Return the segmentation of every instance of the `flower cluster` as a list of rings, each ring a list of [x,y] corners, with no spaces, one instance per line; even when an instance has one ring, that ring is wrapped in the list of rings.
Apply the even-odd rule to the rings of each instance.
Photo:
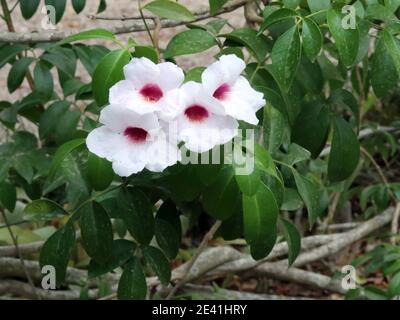
[[[182,69],[170,62],[156,64],[146,58],[134,58],[124,69],[125,79],[115,84],[109,91],[109,105],[102,110],[99,121],[103,126],[95,129],[87,136],[86,144],[91,152],[112,162],[114,171],[121,176],[129,176],[146,168],[151,171],[159,172],[181,160],[181,152],[178,146],[182,141],[188,150],[199,153],[211,150],[214,146],[226,143],[237,135],[238,119],[253,124],[259,123],[255,113],[266,104],[262,93],[255,91],[241,74],[245,67],[244,61],[234,55],[223,55],[203,72],[201,83],[190,81],[183,84],[184,76]]]

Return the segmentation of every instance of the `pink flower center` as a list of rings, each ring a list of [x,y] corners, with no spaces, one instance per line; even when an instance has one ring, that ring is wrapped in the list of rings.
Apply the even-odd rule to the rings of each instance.
[[[140,91],[140,93],[147,101],[152,102],[156,102],[160,100],[163,96],[163,93],[159,86],[156,84],[146,84]]]
[[[208,118],[209,114],[208,110],[204,107],[199,105],[192,105],[186,109],[184,113],[189,120],[195,122],[200,122],[207,118]]]
[[[149,133],[145,130],[141,128],[135,127],[129,127],[125,129],[124,134],[129,140],[135,143],[141,143],[146,141],[148,134]]]
[[[230,91],[230,87],[227,83],[223,84],[215,90],[215,91],[213,95],[216,99],[220,100],[224,100],[227,96],[227,95]]]

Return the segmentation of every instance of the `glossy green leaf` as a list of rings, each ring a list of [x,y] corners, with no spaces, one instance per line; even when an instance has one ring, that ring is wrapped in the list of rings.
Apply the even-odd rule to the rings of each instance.
[[[264,248],[257,248],[257,252],[259,252],[263,249],[269,249],[269,246],[264,241],[276,232],[276,226],[279,210],[274,196],[270,189],[262,183],[256,194],[252,196],[243,195],[243,213],[244,235],[245,239],[251,246],[254,245],[261,246]],[[263,256],[269,253],[266,251]]]
[[[170,224],[173,228],[174,227],[177,234],[180,240],[182,233],[182,229],[180,217],[180,213],[175,203],[171,200],[166,200],[161,206],[158,210],[156,216],[156,220],[163,220]]]
[[[158,249],[151,246],[147,246],[142,249],[142,253],[146,263],[156,274],[160,280],[161,284],[168,285],[171,278],[171,268],[167,259],[163,253]]]
[[[49,69],[48,68],[43,62],[37,62],[34,69],[33,73],[35,85],[36,90],[44,101],[48,100],[52,97],[54,88],[54,84],[52,76]]]
[[[383,97],[389,94],[390,91],[397,86],[399,79],[399,75],[397,71],[396,66],[392,57],[389,53],[387,48],[383,39],[382,38],[377,40],[374,54],[371,63],[371,70],[370,72],[371,84],[375,94],[379,97]]]
[[[108,99],[109,89],[116,83],[124,78],[123,71],[123,67],[128,63],[130,59],[130,53],[126,50],[117,50],[109,53],[102,59],[94,71],[92,83],[93,94],[98,106],[102,106],[108,104]]]
[[[63,144],[62,146],[58,148],[54,156],[50,170],[49,175],[50,178],[53,177],[61,165],[62,162],[65,158],[68,155],[74,150],[79,147],[85,143],[85,139],[81,138],[73,140],[72,140]]]
[[[8,75],[7,82],[7,86],[10,93],[12,93],[17,89],[19,88],[23,81],[25,77],[30,65],[34,59],[29,57],[27,57],[18,60],[14,63]]]
[[[206,50],[216,45],[216,41],[214,37],[206,31],[198,29],[192,29],[190,30],[184,31],[177,34],[172,38],[167,47],[164,53],[164,58],[171,58],[176,56],[187,55],[201,52]]]
[[[291,141],[305,148],[311,152],[313,158],[317,158],[324,147],[328,136],[330,126],[329,109],[322,101],[314,101],[304,105],[293,126],[292,130]]]
[[[390,281],[388,290],[390,295],[392,297],[400,295],[400,272],[394,275],[394,276]]]
[[[320,194],[318,185],[313,181],[308,178],[301,175],[294,169],[292,171],[294,176],[296,185],[299,193],[305,204],[307,208],[308,213],[308,217],[310,228],[314,225],[318,216],[319,212],[320,202]]]
[[[350,125],[342,118],[338,116],[335,118],[334,125],[334,130],[330,155],[328,165],[328,176],[331,182],[338,182],[347,179],[354,171],[358,165],[360,153],[360,147],[357,136]]]
[[[255,194],[260,186],[261,183],[260,170],[256,165],[253,157],[250,153],[248,159],[245,154],[244,154],[239,146],[234,146],[234,172],[237,185],[242,193],[251,196]]]
[[[209,0],[210,14],[213,16],[226,4],[228,0]]]
[[[94,190],[99,191],[104,190],[109,187],[114,177],[114,173],[111,162],[110,162],[105,159],[99,157],[93,153],[89,153],[87,172],[89,181]]]
[[[289,165],[292,166],[300,162],[310,159],[311,155],[311,153],[307,150],[295,143],[291,143],[293,144],[290,144],[288,149],[288,153],[286,157],[286,160]]]
[[[20,5],[21,13],[25,20],[27,20],[31,18],[34,15],[38,8],[40,3],[40,0],[20,0]]]
[[[80,32],[76,34],[74,34],[66,38],[57,44],[61,45],[77,41],[85,40],[98,39],[111,40],[115,42],[116,38],[113,33],[105,29],[97,28],[98,29],[93,29]]]
[[[88,268],[89,278],[97,277],[106,273],[111,272],[115,269],[122,266],[125,263],[133,256],[136,246],[134,242],[123,239],[118,239],[113,241],[111,252],[111,256],[106,263],[102,264],[94,260],[91,260]]]
[[[132,258],[132,260],[128,263],[123,272],[119,281],[118,287],[117,294],[118,299],[123,300],[143,300],[146,298],[147,288],[146,279],[139,261],[137,258]]]
[[[395,36],[388,32],[388,31],[385,30],[381,33],[383,33],[383,40],[387,49],[388,52],[392,59],[397,70],[398,74],[400,74],[400,46],[399,41]]]
[[[40,254],[39,262],[41,267],[46,266],[51,266],[55,268],[56,274],[56,283],[58,287],[64,282],[66,274],[67,267],[75,245],[75,232],[74,228],[72,224],[68,224],[63,227],[55,232],[45,243],[42,248]]]
[[[236,29],[228,34],[221,35],[221,37],[225,37],[226,39],[231,41],[236,42],[244,46],[256,57],[259,62],[263,62],[269,49],[267,38],[263,35],[257,36],[257,32],[250,28],[242,28],[240,29]]]
[[[301,249],[301,236],[296,227],[289,221],[285,219],[281,219],[285,236],[288,246],[289,251],[288,252],[288,258],[289,266],[291,266],[299,254]]]
[[[106,212],[101,205],[96,202],[89,203],[80,209],[81,216],[80,221],[82,241],[82,245],[89,256],[100,263],[106,263],[111,257],[113,242],[113,232],[110,219]]]
[[[177,255],[179,250],[181,239],[180,235],[172,223],[164,219],[156,218],[155,221],[155,235],[157,243],[162,250],[169,259],[174,259]]]
[[[68,214],[60,205],[53,201],[48,199],[41,199],[30,202],[24,209],[24,219],[31,221],[49,221],[56,218],[68,215]]]
[[[286,31],[282,36],[281,35],[275,43],[271,55],[272,59],[272,63],[276,78],[284,90],[288,91],[291,85],[297,70],[300,61],[301,55],[301,51],[300,38],[297,26],[295,26]]]
[[[334,9],[330,9],[327,14],[327,20],[330,31],[334,39],[339,52],[340,59],[344,66],[348,67],[352,66],[356,59],[358,54],[359,46],[359,32],[358,28],[354,29],[350,28],[346,30],[343,26],[343,15],[338,11]]]
[[[0,54],[0,69],[13,58],[19,53],[21,52],[27,48],[27,46],[22,44],[6,44],[5,46],[1,47]]]
[[[152,47],[148,46],[135,46],[135,50],[132,56],[135,57],[145,57],[149,59],[155,63],[159,63],[159,59],[157,51]]]
[[[266,29],[275,24],[289,19],[293,19],[299,15],[296,11],[289,8],[282,8],[273,12],[269,15],[268,16],[260,27],[259,33],[257,34],[260,34],[266,30]]]
[[[86,0],[72,0],[72,5],[76,13],[78,14],[84,9],[86,2]]]
[[[193,81],[201,83],[201,78],[202,74],[205,69],[205,67],[196,67],[190,70],[186,73],[184,82]]]
[[[286,121],[284,115],[277,109],[269,104],[264,107],[263,127],[263,131],[264,135],[263,138],[264,144],[269,153],[275,153],[279,148],[283,142],[285,130],[286,130]]]
[[[159,17],[178,21],[182,21],[186,22],[194,20],[194,16],[187,8],[180,4],[169,0],[155,0],[145,5],[143,8],[151,12],[155,15]]]
[[[303,48],[305,53],[311,61],[315,61],[316,58],[320,52],[322,47],[323,41],[323,37],[319,28],[317,24],[313,20],[308,18],[304,18],[302,26],[302,35],[303,43],[302,41]]]
[[[138,189],[130,188],[123,188],[118,195],[118,204],[119,202],[121,216],[130,234],[141,244],[148,244],[154,236],[154,218],[150,201],[144,193]]]
[[[16,187],[13,185],[5,181],[4,181],[0,183],[0,206],[1,206],[7,209],[8,211],[13,212],[15,208],[16,204],[16,198],[17,196],[16,191]]]
[[[213,184],[207,187],[203,192],[203,205],[206,212],[215,219],[224,220],[228,218],[232,215],[234,211],[236,206],[238,205],[239,191],[235,178],[235,173],[233,167],[229,166],[222,169]]]
[[[60,21],[64,14],[66,7],[66,0],[45,0],[45,4],[46,6],[50,6],[54,9],[49,9],[48,12],[50,20],[52,23],[56,24]]]

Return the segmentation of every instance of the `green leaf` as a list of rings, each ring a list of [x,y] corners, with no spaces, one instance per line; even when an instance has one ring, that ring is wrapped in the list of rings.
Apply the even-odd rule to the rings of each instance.
[[[62,228],[58,230],[46,241],[41,250],[39,259],[40,265],[43,269],[43,266],[49,265],[54,267],[56,272],[56,283],[58,287],[64,282],[66,274],[68,263],[72,253],[75,243],[75,232],[74,228],[72,224],[69,223]]]
[[[313,20],[308,18],[304,18],[302,26],[302,39],[303,39],[302,43],[304,51],[308,58],[313,62],[316,58],[320,52],[322,47],[323,41],[323,37],[319,28],[317,24]]]
[[[228,241],[235,240],[239,238],[243,238],[243,217],[242,206],[238,206],[232,216],[228,219],[223,221],[219,229],[218,230],[218,235],[222,237],[224,240]]]
[[[275,75],[278,81],[286,92],[291,86],[293,80],[300,62],[301,54],[300,36],[299,35],[298,28],[295,26],[286,31],[282,36],[281,35],[275,43],[271,53],[272,61],[272,65],[275,71]]]
[[[375,94],[379,97],[383,97],[388,95],[391,90],[396,87],[399,80],[399,74],[397,71],[396,66],[392,57],[389,53],[384,41],[381,37],[377,41],[374,54],[371,63],[371,67],[370,74],[371,84]]]
[[[259,35],[265,31],[266,29],[275,24],[289,19],[293,19],[299,15],[297,12],[291,9],[286,8],[282,8],[273,12],[268,16],[260,27],[258,34]]]
[[[295,143],[293,143],[289,145],[288,152],[286,159],[288,164],[292,166],[298,163],[309,159],[311,155],[309,151],[303,148]]]
[[[180,247],[181,237],[172,223],[164,219],[156,218],[155,221],[155,236],[158,244],[165,254],[169,259],[174,259],[177,255]]]
[[[51,16],[52,14],[55,13],[55,21],[52,20],[53,18],[54,17],[50,16],[50,18],[52,23],[56,24],[60,21],[64,14],[66,6],[66,0],[45,0],[46,7],[47,6],[51,6],[53,7],[55,11],[51,10],[48,10],[48,13],[49,12]]]
[[[163,220],[170,224],[174,228],[175,228],[177,234],[180,240],[182,233],[182,229],[180,217],[180,214],[175,204],[172,200],[166,200],[161,206],[158,210],[156,216],[156,220]]]
[[[130,59],[130,53],[126,50],[117,50],[109,53],[102,59],[96,68],[93,75],[92,85],[94,97],[98,106],[102,106],[108,103],[108,99],[109,89],[116,83],[124,78],[123,71],[123,67],[128,63]]]
[[[228,0],[209,0],[210,13],[212,16],[216,15],[221,8],[226,4]]]
[[[59,119],[60,121],[69,110],[70,104],[68,101],[56,101],[47,108],[41,116],[39,124],[39,134],[41,138],[47,138],[52,134],[54,135],[59,125],[60,124],[53,119]]]
[[[222,169],[219,174],[214,183],[206,188],[203,193],[203,202],[204,210],[211,216],[216,219],[224,220],[230,217],[233,213],[235,208],[238,204],[239,194],[239,190],[235,178],[235,174],[234,170],[232,166],[229,166]]]
[[[81,218],[80,221],[82,241],[82,245],[89,256],[100,263],[104,264],[110,259],[113,243],[113,232],[110,219],[106,212],[101,205],[96,202],[89,203],[80,209]]]
[[[358,139],[352,128],[345,120],[338,116],[334,120],[334,130],[330,155],[328,165],[328,176],[331,182],[338,182],[347,179],[354,171],[358,165],[360,153],[360,147]]]
[[[25,77],[30,65],[34,59],[30,57],[27,57],[20,59],[15,62],[10,70],[9,75],[8,73],[7,85],[9,92],[12,93],[18,88],[19,88],[23,81]]]
[[[340,12],[334,9],[330,9],[327,14],[327,20],[330,31],[335,41],[336,46],[339,52],[340,59],[344,66],[348,67],[352,66],[356,59],[358,54],[359,44],[359,32],[358,28],[354,29],[346,29],[342,27],[343,16]]]
[[[7,209],[8,211],[13,212],[15,208],[17,195],[16,192],[16,187],[13,185],[5,181],[4,181],[0,183],[0,205]]]
[[[106,0],[100,0],[99,3],[98,9],[97,10],[97,14],[98,14],[106,10],[107,7]]]
[[[0,69],[13,58],[19,53],[27,48],[27,46],[26,45],[18,44],[8,44],[2,47],[1,46],[0,55]]]
[[[388,51],[392,59],[397,70],[398,74],[400,74],[400,50],[399,41],[395,36],[388,32],[388,31],[384,30],[383,33],[383,40]]]
[[[56,52],[58,53],[46,53],[41,56],[40,55],[40,60],[42,60],[48,62],[52,65],[56,66],[58,70],[59,70],[65,73],[68,77],[73,78],[75,73],[76,67],[75,61],[71,59],[65,54],[61,52]]]
[[[285,236],[288,246],[289,251],[288,252],[288,258],[289,266],[291,266],[297,257],[300,252],[301,246],[301,237],[296,227],[289,221],[285,219],[281,219]]]
[[[146,298],[147,288],[146,279],[139,261],[137,258],[133,258],[124,269],[118,285],[117,295],[118,299],[123,300],[143,300]]]
[[[58,45],[62,45],[73,42],[77,41],[95,39],[102,39],[114,41],[116,40],[116,38],[113,33],[105,29],[97,28],[98,29],[93,29],[80,32],[81,33],[74,34],[57,43]]]
[[[182,21],[186,22],[194,20],[194,16],[187,8],[182,5],[178,4],[178,3],[167,0],[155,0],[145,5],[143,8],[151,12],[155,15],[159,17],[178,21]]]
[[[142,249],[142,253],[145,261],[148,266],[156,273],[162,284],[167,285],[169,284],[171,277],[171,268],[167,259],[163,253],[158,249],[151,246],[147,246]]]
[[[391,297],[397,296],[400,295],[400,272],[399,272],[394,275],[394,276],[390,281],[388,290]]]
[[[31,18],[34,15],[38,8],[40,3],[40,0],[20,0],[20,5],[21,13],[25,20],[27,20]]]
[[[196,67],[192,69],[191,69],[186,73],[184,82],[187,83],[185,82],[193,81],[201,83],[201,78],[202,74],[205,69],[205,67]]]
[[[145,57],[157,64],[159,61],[158,54],[156,50],[152,47],[148,46],[135,46],[135,51],[132,56],[135,57]]]
[[[93,153],[89,153],[88,164],[87,162],[88,168],[87,172],[89,181],[94,190],[99,191],[105,190],[109,187],[112,182],[114,177],[114,173],[111,162],[110,162],[105,159],[99,157]]]
[[[151,204],[146,195],[138,189],[128,188],[123,188],[118,195],[118,200],[121,211],[121,216],[130,234],[140,243],[145,245],[149,243],[153,237],[154,233],[154,218]]]
[[[49,172],[49,178],[51,179],[56,173],[65,157],[70,154],[73,150],[79,147],[83,144],[85,143],[85,139],[81,138],[73,140],[72,140],[63,144],[62,146],[58,148],[54,156],[53,160],[52,165]]]
[[[14,168],[21,177],[25,179],[27,183],[31,183],[33,178],[34,174],[33,168],[31,164],[31,160],[29,156],[25,155],[21,155],[17,157],[16,158],[14,162]]]
[[[317,158],[326,144],[330,126],[329,109],[326,104],[320,101],[313,101],[315,102],[310,102],[304,105],[293,126],[292,130],[291,141],[305,148],[311,152],[313,158]]]
[[[49,221],[56,218],[68,215],[68,214],[60,205],[53,201],[48,199],[40,199],[32,202],[27,205],[24,209],[24,219],[31,221]]]
[[[175,35],[168,44],[163,56],[167,59],[177,56],[198,53],[206,50],[216,45],[216,41],[213,35],[212,35],[206,31],[199,29],[193,29],[181,32]]]
[[[269,242],[265,242],[266,239],[272,239],[275,244],[275,238],[270,236],[276,233],[276,226],[279,210],[274,195],[268,187],[262,183],[256,194],[252,196],[243,195],[243,213],[244,235],[247,242],[251,246],[255,245],[258,259],[268,254],[271,246]]]
[[[241,192],[245,194],[250,196],[254,195],[257,191],[261,183],[260,170],[256,167],[254,163],[254,159],[251,159],[252,155],[249,153],[249,159],[247,159],[245,153],[244,155],[240,146],[234,146],[234,170],[236,182]]]
[[[358,102],[352,93],[344,89],[337,89],[333,91],[329,100],[332,105],[346,108],[346,109],[352,113],[353,113],[356,125],[357,125],[357,129],[359,128],[360,114],[360,110]]]
[[[316,13],[317,12],[329,9],[331,6],[331,0],[307,0],[308,6],[312,13]],[[316,14],[314,17],[315,20],[319,22],[324,21],[324,18],[326,14],[326,12],[321,12],[320,14]]]
[[[43,62],[40,61],[36,63],[33,73],[36,91],[37,91],[42,99],[46,101],[50,99],[51,98],[53,94],[54,86],[53,79],[49,69],[48,68]]]
[[[123,239],[118,239],[113,241],[112,245],[112,249],[111,256],[105,264],[101,264],[94,260],[91,260],[88,268],[89,278],[97,277],[106,273],[111,272],[115,269],[121,266],[125,263],[132,257],[137,246],[136,246],[134,242]]]
[[[72,0],[72,5],[76,13],[78,14],[84,9],[86,2],[86,0]]]
[[[276,168],[276,167],[273,160],[271,156],[268,152],[267,150],[257,143],[255,143],[254,147],[254,152],[255,164],[258,168],[266,173],[279,179],[280,181],[280,177],[277,175]]]
[[[299,4],[300,4],[301,0],[283,0],[283,2],[284,6],[292,9],[296,9]]]
[[[256,57],[259,62],[263,62],[269,49],[268,40],[264,35],[257,36],[257,32],[250,28],[243,28],[237,29],[228,34],[220,35],[231,41],[236,42],[244,46]]]
[[[308,217],[310,228],[314,225],[319,213],[320,195],[319,188],[317,184],[311,180],[299,174],[296,170],[292,169],[298,191],[306,206],[308,211]]]
[[[263,131],[264,135],[263,137],[264,145],[269,153],[275,153],[279,148],[283,142],[284,135],[286,127],[286,121],[284,115],[277,109],[268,103],[264,108],[263,127]]]

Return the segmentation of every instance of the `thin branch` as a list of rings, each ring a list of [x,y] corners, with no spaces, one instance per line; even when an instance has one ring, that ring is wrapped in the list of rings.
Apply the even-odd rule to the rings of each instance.
[[[32,33],[0,32],[0,43],[31,43],[54,42],[62,40],[69,36],[76,34],[75,31],[70,30],[68,31],[43,31]],[[145,26],[141,21],[136,21],[129,25],[117,26],[113,26],[107,29],[115,34],[122,34],[136,32],[147,31]],[[248,2],[253,0],[232,0],[216,14],[219,15],[233,11],[240,7],[244,6]],[[187,24],[187,22],[177,21],[167,19],[163,19],[161,22],[161,28],[168,28],[175,27]],[[209,11],[202,10],[194,13],[195,18],[192,23],[207,19],[212,17]],[[154,22],[150,21],[148,23],[148,27],[151,31],[156,27]],[[121,21],[121,17],[115,19]],[[126,21],[130,19],[122,18]],[[98,16],[97,19],[101,19]],[[87,31],[86,29],[81,31]]]
[[[13,243],[15,247],[17,253],[19,257],[20,263],[23,269],[25,275],[29,283],[33,288],[34,286],[34,284],[32,279],[29,274],[29,273],[26,269],[25,262],[22,254],[20,251],[17,238],[14,234],[9,224],[8,219],[4,211],[0,209],[0,211],[2,215],[4,221],[7,226],[7,228]]]
[[[190,272],[198,258],[207,246],[209,241],[212,239],[216,232],[219,228],[222,222],[219,220],[217,220],[208,232],[207,232],[199,246],[195,254],[191,259],[187,265],[185,269],[184,275],[182,279],[175,285],[170,292],[165,300],[169,300],[174,297],[175,294],[180,287],[188,281]]]
[[[397,241],[397,236],[399,228],[400,209],[400,202],[398,202],[396,206],[395,213],[394,213],[391,225],[391,231],[392,235],[391,242],[393,245],[396,245]]]

